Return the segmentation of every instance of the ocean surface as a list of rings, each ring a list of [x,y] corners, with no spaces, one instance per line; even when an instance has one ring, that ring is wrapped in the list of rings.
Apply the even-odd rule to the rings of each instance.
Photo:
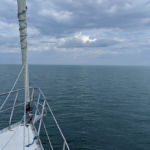
[[[37,65],[29,65],[30,85],[32,87],[39,87],[43,92],[47,99],[71,150],[150,150],[150,67],[114,66],[81,66]],[[21,65],[0,65],[0,93],[10,91],[21,68]],[[50,137],[54,150],[62,149],[63,141],[59,132],[47,108],[48,115],[43,118]],[[11,111],[1,114],[0,115],[0,129],[8,126],[10,114]],[[40,136],[45,150],[49,150],[50,149],[46,134],[43,127],[41,128]],[[12,123],[14,123],[18,120],[21,120],[22,115],[21,113],[23,109],[15,108]],[[23,87],[23,78],[21,75],[15,89]],[[12,93],[12,98],[8,99],[6,106],[12,106],[15,95]],[[21,98],[17,100],[17,103],[24,102],[24,96],[20,94]],[[0,99],[0,105],[6,96],[2,96]],[[35,100],[39,96],[35,94]]]

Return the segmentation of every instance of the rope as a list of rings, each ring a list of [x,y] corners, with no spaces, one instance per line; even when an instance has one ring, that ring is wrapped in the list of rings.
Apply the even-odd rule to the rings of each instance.
[[[4,146],[1,150],[3,150],[8,144],[15,134],[20,126],[19,124],[17,128],[11,137]],[[21,121],[21,123],[22,123],[24,116]]]
[[[0,110],[1,110],[8,99],[10,95],[16,84],[20,76],[25,65],[26,61],[25,61],[23,66],[22,67],[22,68],[13,86],[5,100],[0,108]]]
[[[38,137],[39,136],[35,136],[33,139],[33,142],[30,144],[26,145],[26,147],[28,147],[34,143],[34,139],[35,141]]]
[[[22,42],[26,39],[27,35],[27,34],[23,32],[25,28],[26,30],[27,26],[26,19],[21,20],[19,19],[17,20],[23,24],[23,26],[19,28],[19,29],[22,34],[22,36],[20,33],[20,40],[21,38],[20,42],[24,43],[26,45],[23,47],[20,48],[23,49],[27,48],[27,43],[26,42]],[[20,15],[26,15],[27,8],[26,6],[26,10],[21,11],[23,12],[18,13],[18,19]]]

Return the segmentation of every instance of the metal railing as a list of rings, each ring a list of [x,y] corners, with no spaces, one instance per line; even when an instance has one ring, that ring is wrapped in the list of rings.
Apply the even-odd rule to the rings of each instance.
[[[60,133],[63,139],[63,150],[67,147],[68,150],[70,150],[70,149],[64,136],[62,132],[54,115],[50,107],[50,106],[47,101],[45,96],[41,90],[39,89],[41,88],[35,87],[30,87],[29,89],[33,90],[32,91],[31,99],[30,103],[34,103],[36,110],[35,109],[34,119],[32,121],[33,124],[37,123],[35,121],[37,114],[37,112],[40,117],[39,121],[40,119],[38,130],[37,132],[38,136],[37,134],[38,138],[40,134],[41,124],[43,123],[46,133],[48,137],[49,142],[52,150],[53,150],[52,144],[51,144],[49,136],[45,127],[44,121],[43,120],[43,116],[46,116],[47,115],[46,104],[53,118]],[[0,113],[2,113],[12,109],[11,114],[9,120],[9,129],[11,129],[11,123],[14,111],[14,108],[24,105],[24,103],[21,103],[17,105],[16,104],[17,99],[20,91],[22,91],[25,89],[18,89],[13,91],[0,94],[0,96],[7,95],[8,93],[9,97],[12,93],[16,93],[15,99],[13,105],[13,107],[8,108],[4,110],[1,110]],[[33,99],[34,98],[34,94],[35,90],[38,90],[39,92],[38,99],[36,103]],[[43,99],[43,104],[40,103],[41,97],[41,95],[44,100]],[[39,104],[42,108],[41,113],[39,109],[39,108]],[[45,115],[44,113],[45,111]]]

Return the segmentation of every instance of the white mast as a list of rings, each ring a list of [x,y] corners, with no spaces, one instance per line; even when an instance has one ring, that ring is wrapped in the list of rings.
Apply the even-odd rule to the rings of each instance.
[[[26,14],[27,7],[26,4],[26,0],[17,0],[18,2],[18,16],[19,22],[20,38],[21,45],[22,57],[22,65],[24,65],[23,72],[24,81],[25,95],[27,108],[25,109],[28,109],[28,105],[30,107],[29,91],[29,82],[28,69],[27,54],[27,29]]]

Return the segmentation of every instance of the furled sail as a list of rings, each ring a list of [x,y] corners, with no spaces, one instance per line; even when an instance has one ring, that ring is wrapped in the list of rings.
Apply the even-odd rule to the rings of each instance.
[[[18,2],[18,16],[19,22],[20,38],[21,45],[22,59],[22,65],[24,65],[23,71],[24,83],[25,92],[25,96],[27,107],[28,108],[30,100],[29,95],[29,81],[28,68],[27,53],[27,27],[26,14],[27,8],[26,4],[26,0],[17,0]]]

